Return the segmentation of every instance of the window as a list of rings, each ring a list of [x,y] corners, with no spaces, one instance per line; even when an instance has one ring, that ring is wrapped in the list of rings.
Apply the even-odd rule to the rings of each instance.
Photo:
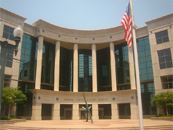
[[[139,65],[140,77],[140,81],[151,80],[153,79],[153,71],[152,66],[151,55],[150,48],[149,37],[147,36],[145,37],[144,37],[137,39],[137,43],[138,55]]]
[[[161,77],[162,85],[163,90],[164,89],[168,89],[173,88],[173,75],[168,75],[170,76],[165,76]]]
[[[168,42],[169,41],[168,34],[167,30],[164,31],[160,32],[159,32],[155,34],[156,38],[157,44],[160,44],[164,42]]]
[[[3,37],[7,39],[14,40],[14,36],[13,33],[14,29],[4,25],[3,36]]]
[[[168,68],[172,67],[172,61],[170,49],[166,49],[164,50],[158,51],[158,55],[159,59],[160,69]]]
[[[26,77],[28,73],[28,70],[24,70],[24,77]]]
[[[12,68],[13,56],[13,49],[9,48],[8,49],[6,55],[6,67],[8,67]],[[0,66],[2,61],[1,60],[2,60],[2,56],[3,48],[1,48],[0,63]]]

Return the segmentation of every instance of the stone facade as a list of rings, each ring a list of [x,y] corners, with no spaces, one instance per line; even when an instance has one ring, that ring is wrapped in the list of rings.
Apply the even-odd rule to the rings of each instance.
[[[36,72],[34,81],[30,81],[19,79],[24,82],[33,83],[35,87],[29,91],[33,92],[32,103],[32,116],[30,116],[32,120],[42,120],[42,105],[47,104],[51,105],[51,119],[56,120],[65,118],[66,114],[71,113],[71,119],[76,120],[82,119],[81,118],[82,109],[79,106],[85,104],[83,97],[82,92],[78,92],[78,79],[79,75],[78,71],[79,59],[78,51],[81,49],[86,49],[91,50],[92,60],[92,92],[84,92],[88,102],[88,104],[92,105],[92,116],[94,120],[101,118],[101,113],[104,113],[104,107],[99,107],[99,105],[111,105],[110,109],[111,113],[110,119],[119,119],[120,111],[121,104],[129,104],[129,111],[131,119],[138,119],[138,108],[137,101],[134,64],[133,53],[132,48],[128,48],[128,53],[130,77],[130,84],[131,88],[126,90],[117,91],[117,81],[115,53],[114,46],[126,42],[122,39],[124,39],[124,31],[123,26],[119,26],[107,29],[97,30],[77,30],[64,28],[54,25],[43,20],[39,20],[30,25],[24,22],[26,18],[20,16],[4,9],[0,8],[1,15],[0,19],[2,22],[3,26],[0,32],[0,40],[3,41],[7,40],[3,36],[3,29],[4,25],[14,28],[20,23],[22,26],[25,34],[38,38],[38,46],[36,64]],[[161,77],[169,75],[173,75],[173,67],[168,68],[164,69],[160,69],[159,65],[159,61],[157,51],[165,49],[170,48],[171,52],[171,56],[173,56],[173,45],[172,47],[173,40],[172,36],[173,30],[172,25],[173,27],[173,13],[165,16],[146,22],[147,26],[140,28],[136,29],[137,38],[141,38],[149,35],[149,40],[151,51],[153,73],[154,77],[152,81],[154,81],[155,93],[168,90],[172,91],[172,88],[167,89],[163,89]],[[41,89],[41,85],[44,85],[41,81],[42,75],[43,44],[44,40],[55,45],[55,52],[54,75],[54,84],[50,84],[54,87],[53,91]],[[98,92],[97,61],[97,50],[103,49],[105,48],[109,48],[110,54],[111,82],[111,91]],[[71,50],[73,50],[73,91],[69,92],[64,91],[60,91],[60,70],[60,57],[61,47]],[[18,80],[20,63],[19,61],[13,60],[13,64],[12,68],[6,67],[5,70],[5,75],[11,75],[11,78]],[[169,40],[168,42],[161,44],[157,44],[156,41],[155,33],[159,32],[164,30],[168,30]],[[17,56],[13,55],[13,58],[20,59],[21,55],[21,42],[19,45],[19,51]],[[18,82],[11,80],[10,87],[18,87]],[[14,44],[14,41],[8,39],[9,44]],[[71,105],[71,107],[63,108],[63,105]],[[62,107],[63,109],[63,114],[60,113]],[[51,85],[49,84],[44,84],[45,85]]]

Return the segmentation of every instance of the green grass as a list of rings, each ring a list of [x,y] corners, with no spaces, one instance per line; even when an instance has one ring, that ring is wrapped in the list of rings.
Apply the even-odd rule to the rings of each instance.
[[[1,120],[6,120],[17,119],[21,119],[21,117],[15,116],[11,116],[9,119],[8,116],[1,116]]]

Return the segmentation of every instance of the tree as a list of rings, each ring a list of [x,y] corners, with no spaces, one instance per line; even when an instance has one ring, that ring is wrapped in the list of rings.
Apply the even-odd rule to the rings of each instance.
[[[2,105],[3,107],[8,108],[8,117],[9,119],[11,114],[10,113],[11,109],[16,103],[21,104],[25,101],[27,100],[26,94],[25,96],[22,91],[18,90],[18,88],[7,87],[3,87],[2,98]]]
[[[173,92],[168,91],[166,92],[162,92],[154,96],[153,100],[151,102],[153,105],[159,108],[166,108],[166,112],[168,117],[168,107],[172,107],[173,105]]]

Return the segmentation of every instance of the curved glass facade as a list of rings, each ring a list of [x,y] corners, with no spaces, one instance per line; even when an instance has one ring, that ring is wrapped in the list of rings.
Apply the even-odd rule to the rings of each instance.
[[[21,55],[20,62],[19,75],[19,79],[35,81],[36,69],[37,55],[38,43],[38,39],[29,35],[25,34],[23,36],[22,42]]]
[[[130,78],[129,63],[128,52],[128,48],[127,43],[121,43],[123,44],[116,45],[114,46],[115,50],[115,56],[116,66],[116,70],[117,90],[121,90],[130,89]]]
[[[102,50],[97,50],[97,79],[98,91],[110,91],[112,90],[111,81],[111,75],[110,60],[110,48],[108,47],[109,48],[100,49]]]
[[[78,92],[92,92],[92,59],[91,50],[83,49],[79,49],[78,52]]]
[[[60,83],[59,81],[60,86],[59,90],[62,91],[73,91],[73,50],[69,50],[65,48],[61,47],[60,48],[60,76],[59,74],[60,78]]]
[[[42,71],[41,78],[41,82],[44,83],[54,84],[54,70],[55,54],[55,45],[45,41],[43,43],[43,48],[42,63]]]
[[[144,37],[137,39],[138,56],[139,67],[140,75],[140,81],[150,80],[153,79],[153,71],[152,66],[151,55],[150,48],[149,37],[147,36],[148,37]]]

